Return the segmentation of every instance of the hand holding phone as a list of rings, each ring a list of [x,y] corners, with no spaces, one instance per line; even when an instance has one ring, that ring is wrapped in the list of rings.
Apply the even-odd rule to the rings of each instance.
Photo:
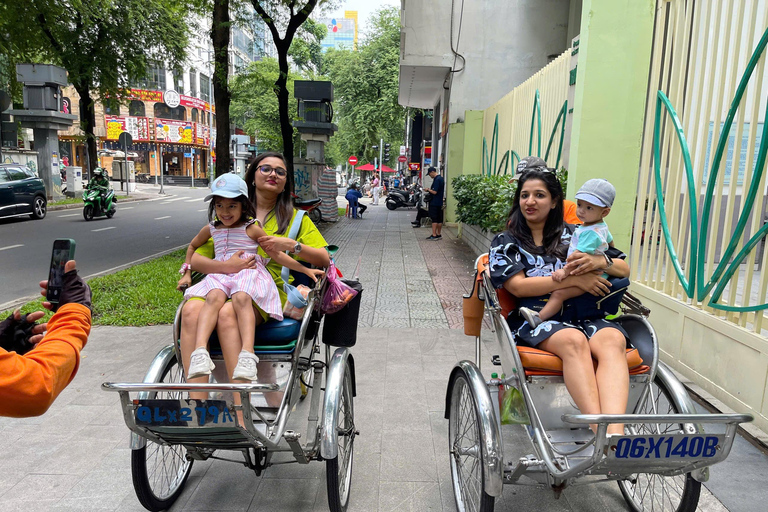
[[[74,258],[76,242],[71,239],[55,239],[53,246],[46,295],[46,300],[52,304],[58,304],[61,298],[64,282],[65,267],[67,262]]]

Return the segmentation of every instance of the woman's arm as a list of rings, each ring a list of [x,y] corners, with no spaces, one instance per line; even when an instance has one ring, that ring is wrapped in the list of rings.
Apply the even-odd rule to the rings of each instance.
[[[618,258],[612,259],[613,264],[610,268],[606,268],[607,264],[606,256],[599,254],[594,255],[578,252],[574,252],[568,259],[568,267],[571,268],[571,276],[577,276],[601,270],[611,276],[616,277],[628,277],[630,273],[630,268],[625,260]]]
[[[251,255],[246,259],[241,258],[245,251],[238,251],[226,261],[219,261],[211,259],[198,253],[194,253],[191,260],[192,268],[196,271],[206,274],[212,274],[216,273],[231,274],[247,268],[254,268],[255,264],[255,256]]]
[[[268,249],[266,246],[262,246],[268,256],[282,266],[298,272],[304,273],[310,277],[316,282],[318,274],[322,275],[321,271],[313,269],[309,269],[283,252],[272,249]],[[257,224],[251,224],[246,229],[246,233],[255,241],[266,237],[265,231]]]
[[[319,268],[327,268],[330,264],[330,258],[325,247],[315,248],[302,243],[302,249],[299,255],[300,259],[310,264]],[[281,252],[293,250],[297,242],[291,238],[272,236],[259,237],[257,241],[266,252],[271,251],[279,251]]]
[[[549,294],[558,289],[573,287],[577,287],[588,293],[595,295],[604,296],[610,289],[610,282],[595,273],[590,273],[577,276],[571,275],[559,283],[553,280],[551,276],[543,277],[526,277],[523,272],[519,272],[504,282],[504,288],[517,297],[535,297]]]

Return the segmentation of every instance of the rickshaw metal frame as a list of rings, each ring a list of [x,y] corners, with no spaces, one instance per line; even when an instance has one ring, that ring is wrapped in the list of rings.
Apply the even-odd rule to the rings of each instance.
[[[702,424],[725,424],[724,447],[717,456],[709,459],[689,460],[687,464],[679,464],[675,461],[657,460],[654,473],[669,476],[690,473],[695,480],[702,482],[708,480],[708,466],[724,460],[730,451],[739,423],[753,421],[750,414],[698,414],[685,388],[668,367],[659,361],[658,341],[652,327],[642,315],[626,314],[619,318],[630,319],[646,327],[650,335],[651,347],[636,347],[650,370],[643,374],[630,377],[630,385],[634,380],[645,387],[632,408],[644,401],[656,376],[664,382],[675,404],[682,414],[650,415],[627,414],[609,415],[562,414],[561,419],[564,423],[576,425],[598,424],[597,433],[591,442],[575,450],[562,454],[549,440],[529,388],[534,379],[526,376],[513,333],[502,314],[502,310],[487,268],[478,276],[482,284],[479,295],[484,302],[484,313],[489,317],[499,345],[501,365],[507,376],[504,380],[498,379],[485,380],[479,368],[481,353],[481,337],[475,335],[475,362],[464,360],[457,363],[452,372],[446,396],[446,418],[450,409],[454,373],[465,373],[475,401],[482,452],[481,465],[484,476],[484,491],[493,498],[501,495],[504,484],[516,483],[521,476],[526,475],[552,487],[557,493],[580,477],[587,475],[603,476],[591,483],[622,479],[632,474],[651,472],[636,464],[627,464],[623,466],[632,469],[623,474],[615,472],[622,469],[621,464],[607,464],[605,452],[608,446],[606,431],[610,423],[639,424],[668,422],[682,425],[684,435],[703,432]],[[500,419],[490,390],[500,384],[512,384],[520,389],[531,421],[532,440],[536,458],[523,457],[506,470],[503,455]],[[592,455],[571,466],[566,458],[592,446]],[[630,307],[643,314],[648,311],[634,299]],[[484,254],[475,261],[476,270]],[[538,479],[536,474],[544,473],[545,479]],[[535,379],[550,379],[536,375]],[[551,377],[561,382],[563,377]]]
[[[119,392],[124,421],[131,431],[130,449],[135,450],[146,446],[147,439],[162,445],[181,445],[190,450],[201,447],[228,450],[266,449],[267,462],[275,452],[293,452],[297,463],[307,463],[317,458],[330,459],[337,456],[336,434],[337,408],[341,398],[345,368],[350,365],[353,395],[355,391],[354,358],[347,348],[338,347],[331,354],[331,346],[325,345],[325,361],[314,367],[316,382],[321,383],[323,370],[326,374],[325,388],[320,385],[312,387],[308,414],[307,443],[302,446],[299,440],[302,435],[286,430],[288,418],[299,397],[296,391],[301,373],[299,362],[308,349],[309,367],[313,368],[311,358],[319,346],[319,328],[311,339],[306,334],[326,283],[324,278],[309,292],[295,348],[290,354],[270,354],[267,360],[291,362],[291,368],[285,384],[179,383],[157,383],[174,355],[179,366],[183,367],[179,344],[181,311],[186,301],[182,301],[177,310],[173,325],[174,343],[161,349],[152,361],[142,383],[102,383],[102,390]],[[235,415],[235,427],[244,437],[244,443],[217,447],[214,442],[169,442],[148,428],[136,424],[134,402],[129,393],[138,393],[136,401],[149,398],[151,392],[160,391],[192,392],[197,391],[239,393],[241,405],[232,405],[235,411],[242,411],[245,425],[240,425]],[[260,393],[285,390],[276,417],[271,421],[251,405],[251,393]],[[254,424],[254,414],[264,427],[264,434]],[[322,420],[318,426],[321,394],[323,394]]]

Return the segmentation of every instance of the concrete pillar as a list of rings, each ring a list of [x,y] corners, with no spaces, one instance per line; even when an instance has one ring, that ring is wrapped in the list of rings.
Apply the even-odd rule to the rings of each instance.
[[[54,199],[61,195],[61,185],[58,162],[60,157],[58,135],[58,129],[44,128],[33,128],[35,149],[38,153],[38,168],[39,176],[43,179],[45,186],[47,195],[49,200]],[[56,156],[55,168],[54,165],[54,153]],[[58,193],[54,192],[58,189]]]
[[[584,0],[581,27],[570,155],[569,179],[567,197],[572,199],[580,186],[588,179],[600,177],[610,180],[617,189],[617,197],[607,221],[615,240],[616,246],[626,251],[629,247],[637,185],[653,32],[655,0]]]

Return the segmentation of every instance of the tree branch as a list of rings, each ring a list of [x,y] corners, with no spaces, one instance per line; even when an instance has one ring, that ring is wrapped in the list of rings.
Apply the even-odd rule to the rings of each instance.
[[[46,19],[44,13],[39,13],[36,19],[40,27],[44,34],[58,54],[61,55],[64,53],[64,49],[58,41],[53,35],[49,27]]]
[[[269,29],[271,33],[276,44],[282,40],[276,27],[274,21],[266,12],[261,5],[259,0],[251,0],[252,5],[256,11],[265,23]]]

